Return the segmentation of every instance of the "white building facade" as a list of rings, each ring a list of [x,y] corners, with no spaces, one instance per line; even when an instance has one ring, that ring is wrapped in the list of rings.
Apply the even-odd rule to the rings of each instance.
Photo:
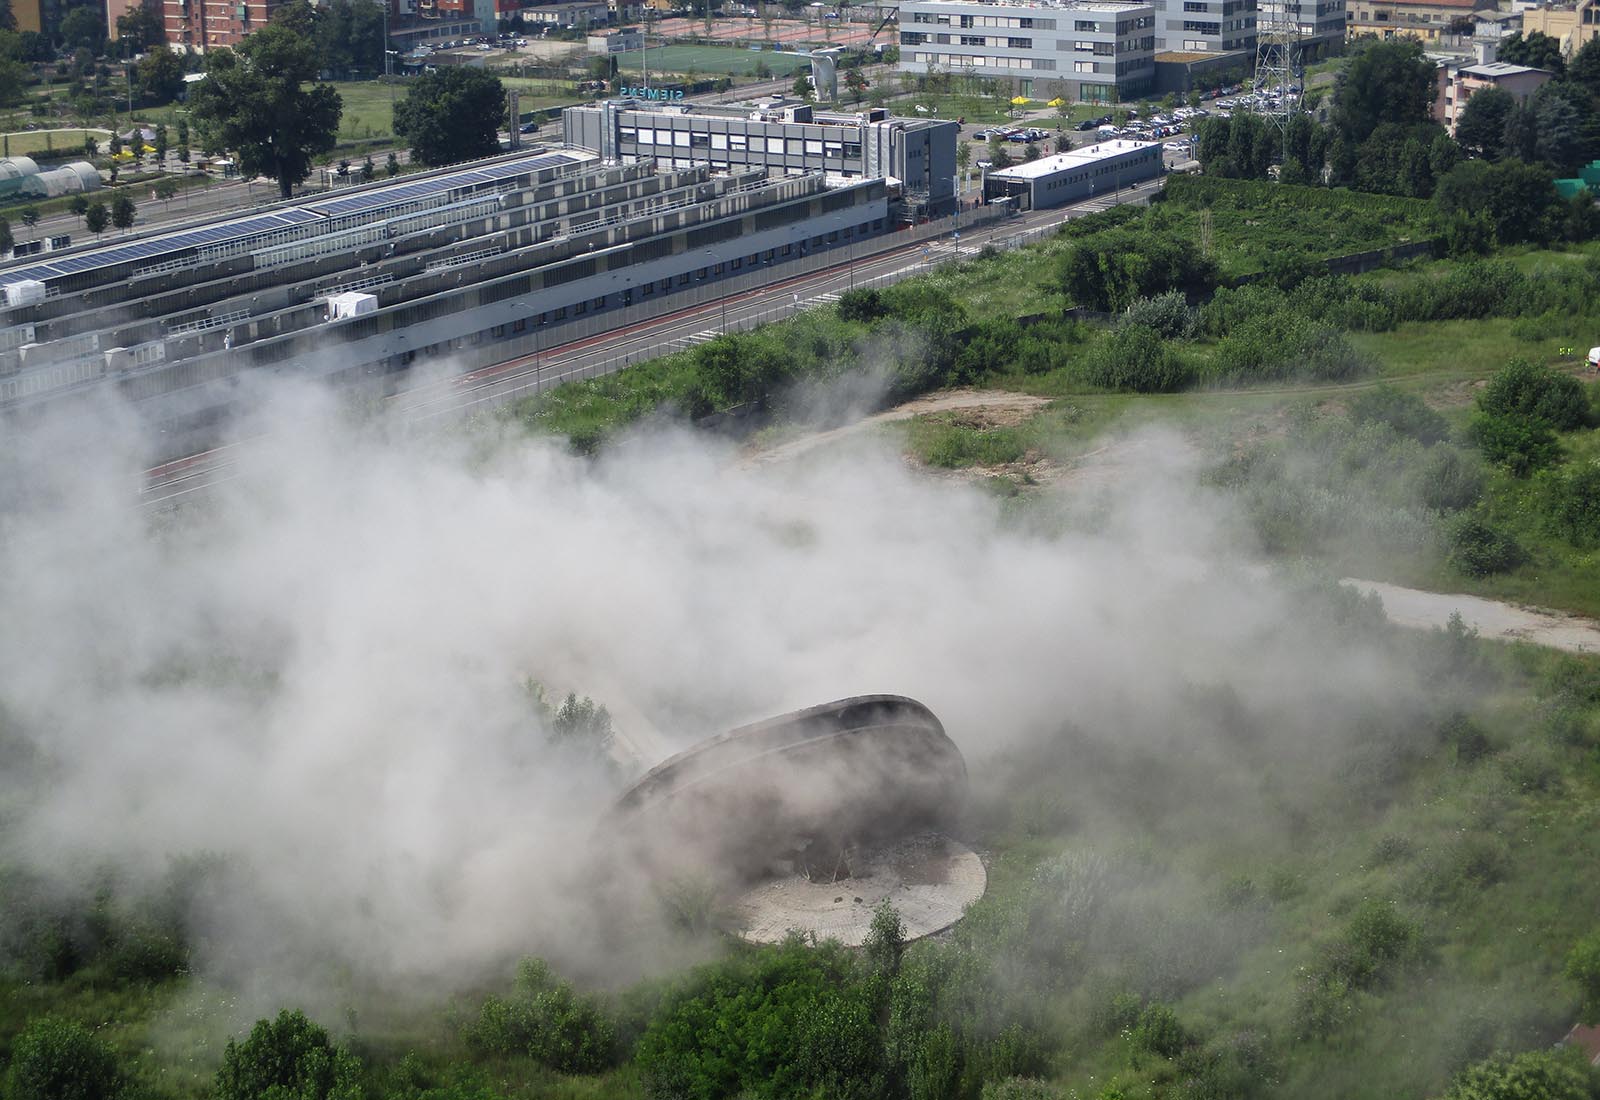
[[[1009,80],[1020,94],[1038,98],[1060,97],[1076,101],[1107,103],[1137,99],[1150,91],[1154,81],[1154,56],[1157,46],[1157,7],[1148,3],[963,2],[959,0],[904,0],[900,9],[900,71],[919,74],[935,70]]]

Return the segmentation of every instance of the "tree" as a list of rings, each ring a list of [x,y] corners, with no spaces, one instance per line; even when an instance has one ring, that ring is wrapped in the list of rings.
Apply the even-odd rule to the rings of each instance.
[[[347,1050],[332,1043],[326,1031],[307,1019],[302,1012],[284,1010],[273,1020],[259,1020],[244,1043],[228,1042],[214,1085],[214,1100],[260,1100],[264,1097],[282,1097],[294,1100],[357,1100],[361,1094],[358,1082],[359,1063]]]
[[[16,31],[17,25],[12,6],[11,0],[0,0],[0,29],[8,31]]]
[[[125,232],[133,227],[136,217],[136,209],[133,200],[125,191],[117,195],[113,201],[111,208],[111,216],[112,224],[117,228]]]
[[[171,176],[165,176],[155,182],[154,191],[158,199],[166,202],[176,195],[179,188],[177,180]]]
[[[1501,40],[1497,53],[1498,59],[1507,63],[1544,69],[1558,76],[1565,74],[1565,66],[1559,41],[1538,31],[1525,34],[1515,33]]]
[[[1472,95],[1458,117],[1455,140],[1465,152],[1492,160],[1499,156],[1503,147],[1507,119],[1516,106],[1516,100],[1504,89],[1493,87],[1480,90]]]
[[[394,178],[400,173],[400,166],[397,155],[394,151],[389,151],[387,158],[385,168],[386,173],[389,178]]]
[[[1444,1100],[1593,1100],[1600,1092],[1600,1074],[1586,1064],[1578,1050],[1557,1051],[1531,1051],[1512,1057],[1501,1055],[1473,1065],[1459,1073],[1446,1093]]]
[[[167,159],[169,151],[169,134],[165,124],[158,124],[155,130],[154,140],[155,144],[154,148],[157,165],[164,165]]]
[[[71,8],[61,20],[58,32],[68,48],[82,48],[98,53],[104,48],[106,41],[106,25],[103,16],[92,5]]]
[[[184,119],[180,119],[177,126],[178,157],[181,163],[189,163],[191,155],[190,146],[190,131],[188,121]]]
[[[1576,52],[1568,66],[1567,73],[1569,79],[1587,89],[1591,94],[1600,95],[1600,37],[1592,37]]]
[[[1373,43],[1357,52],[1340,75],[1334,98],[1334,123],[1353,142],[1362,142],[1381,124],[1388,122],[1405,124],[1428,121],[1436,90],[1436,65],[1424,56],[1420,42],[1413,38],[1397,38]]]
[[[1552,167],[1561,178],[1575,175],[1583,160],[1584,143],[1581,131],[1584,122],[1583,113],[1573,99],[1564,93],[1560,85],[1550,84],[1540,89],[1533,98],[1536,131],[1535,144],[1535,159]],[[1582,95],[1587,111],[1590,96]]]
[[[335,89],[324,83],[302,88],[317,76],[315,46],[281,24],[269,24],[246,37],[236,49],[218,48],[207,56],[207,79],[199,82],[190,93],[191,112],[209,145],[236,150],[244,174],[269,176],[275,180],[284,198],[310,173],[312,156],[333,149],[343,105]]]
[[[164,34],[162,6],[159,0],[144,0],[136,6],[131,7],[117,19],[116,26],[118,40],[126,39],[131,53],[139,53],[164,43]]]
[[[31,237],[36,226],[40,219],[39,211],[33,205],[26,205],[18,213],[19,220],[28,228]]]
[[[506,98],[500,81],[482,69],[455,67],[424,75],[416,80],[394,110],[394,130],[410,144],[413,159],[427,165],[443,165],[499,152],[498,131],[507,124]]]
[[[1453,217],[1468,218],[1486,215],[1493,226],[1496,239],[1503,245],[1530,242],[1547,242],[1557,235],[1560,200],[1546,172],[1516,160],[1491,163],[1481,160],[1469,160],[1458,165],[1438,181],[1434,202],[1447,220]]]
[[[845,84],[855,104],[859,105],[864,99],[869,83],[859,69],[852,68],[845,73]]]
[[[898,972],[906,944],[905,928],[897,911],[889,900],[885,897],[875,909],[863,949],[869,963],[877,972],[891,977]]]
[[[19,103],[24,99],[29,73],[28,68],[19,61],[4,58],[0,63],[0,105],[11,106]]]
[[[371,182],[375,176],[377,170],[369,154],[364,161],[360,173],[362,183]]]
[[[114,1053],[108,1044],[77,1022],[44,1016],[29,1022],[14,1044],[6,1094],[12,1100],[112,1100],[122,1093],[123,1081]]]
[[[91,202],[85,214],[85,226],[88,231],[93,233],[98,237],[106,229],[109,222],[109,213],[103,201],[97,199]]]
[[[175,101],[183,88],[183,65],[177,54],[164,44],[159,44],[152,47],[136,65],[137,82],[142,98],[145,102],[162,105]]]
[[[8,219],[0,216],[0,253],[9,253],[13,248],[15,243],[12,229]]]
[[[80,193],[72,196],[68,203],[68,211],[81,219],[87,211],[89,204],[88,198],[84,194]]]
[[[792,88],[793,94],[798,98],[809,101],[815,97],[815,92],[811,85],[809,76],[806,72],[802,71],[796,74]]]
[[[956,155],[956,162],[958,171],[964,174],[970,166],[972,160],[971,145],[963,141],[958,144]]]
[[[1580,1022],[1586,1025],[1600,1024],[1600,931],[1596,931],[1578,941],[1569,953],[1565,962],[1563,974],[1578,985],[1582,1000],[1580,1008]]]

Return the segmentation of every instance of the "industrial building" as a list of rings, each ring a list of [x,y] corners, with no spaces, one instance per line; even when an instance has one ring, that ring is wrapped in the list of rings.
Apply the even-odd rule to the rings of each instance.
[[[881,178],[902,198],[908,219],[943,214],[954,210],[958,124],[953,120],[898,119],[880,107],[853,114],[817,111],[808,104],[775,102],[742,107],[721,107],[692,104],[663,105],[634,99],[617,99],[596,106],[569,108],[563,115],[565,144],[597,153],[605,160],[626,163],[651,160],[680,169],[701,165],[720,171],[758,166],[773,175],[823,174],[842,180]]]
[[[1096,195],[1114,194],[1124,188],[1159,176],[1163,173],[1162,143],[1119,140],[1093,145],[987,173],[984,182],[985,202],[1014,201],[1020,210],[1048,208],[1091,199]]]
[[[449,355],[460,370],[497,363],[562,340],[561,326],[597,312],[670,298],[675,292],[892,230],[887,184],[881,179],[831,180],[819,170],[793,176],[747,165],[714,172],[708,164],[603,163],[581,150],[521,153],[315,196],[0,266],[0,414],[25,415],[42,404],[112,383],[175,433],[228,407],[239,374],[255,369],[342,381],[381,378],[423,356]]]
[[[1006,0],[978,3],[955,0],[905,0],[900,9],[900,72],[925,73],[932,69],[1008,80],[1021,95],[1106,103],[1138,99],[1153,85],[1157,7],[1148,3],[1050,3],[1045,0],[1023,3]]]

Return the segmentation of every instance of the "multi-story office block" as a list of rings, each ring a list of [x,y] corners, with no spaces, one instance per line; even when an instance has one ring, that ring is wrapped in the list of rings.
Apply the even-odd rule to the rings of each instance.
[[[624,163],[651,161],[673,169],[704,165],[718,171],[760,166],[771,175],[822,173],[839,179],[882,178],[904,198],[907,217],[946,213],[954,206],[958,124],[951,120],[893,118],[882,108],[847,114],[817,111],[807,104],[735,107],[660,104],[634,99],[617,99],[592,107],[569,108],[563,115],[565,144],[597,153],[605,160]]]
[[[1258,27],[1263,29],[1281,22],[1291,22],[1296,25],[1302,48],[1320,55],[1345,39],[1347,17],[1346,0],[1259,0]]]
[[[1011,80],[1022,95],[1103,103],[1136,99],[1150,91],[1154,78],[1154,54],[1157,48],[1157,6],[1147,3],[962,2],[958,0],[905,0],[900,9],[900,71],[923,74],[931,69]]]
[[[1212,53],[1255,50],[1257,43],[1257,0],[1161,0],[1157,5],[1157,38],[1161,50],[1188,53]]]

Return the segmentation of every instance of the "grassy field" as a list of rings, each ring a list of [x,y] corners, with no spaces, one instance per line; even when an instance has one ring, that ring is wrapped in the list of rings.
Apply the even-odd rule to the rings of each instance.
[[[668,45],[648,50],[648,62],[651,73],[753,76],[758,63],[764,63],[775,77],[790,76],[799,71],[809,71],[809,59],[789,51],[751,50],[743,47],[702,45]],[[621,61],[623,80],[629,81],[641,73],[641,56],[637,51],[625,54]]]
[[[928,117],[951,118],[964,117],[968,123],[993,122],[1019,122],[1022,112],[1049,111],[1045,117],[1032,119],[1027,124],[1054,130],[1060,120],[1057,114],[1047,107],[1046,101],[1030,100],[1026,106],[1018,107],[1011,104],[1009,98],[951,93],[907,92],[895,94],[890,102],[898,112],[904,114],[914,113],[914,106],[919,104],[929,108]],[[1076,104],[1068,107],[1065,126],[1070,127],[1078,121],[1108,112],[1088,105]]]
[[[30,156],[34,154],[55,151],[82,151],[86,136],[91,136],[103,146],[110,136],[110,130],[94,128],[35,131],[23,131],[0,135],[0,156]]]

